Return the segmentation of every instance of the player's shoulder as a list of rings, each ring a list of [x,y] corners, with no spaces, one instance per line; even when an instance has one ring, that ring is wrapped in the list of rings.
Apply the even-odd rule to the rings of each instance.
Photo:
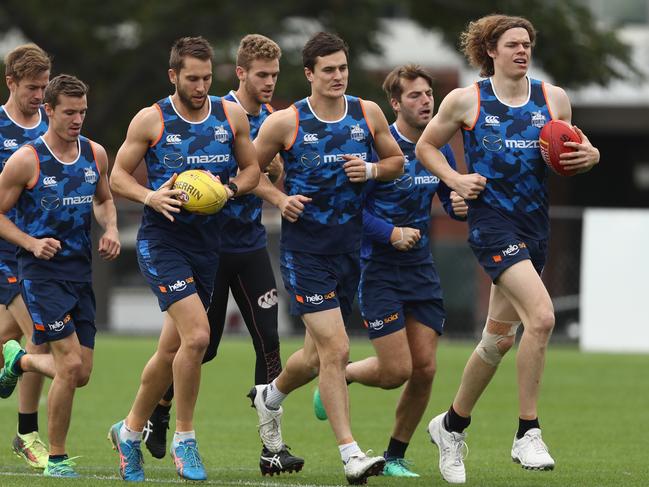
[[[276,110],[269,114],[264,123],[264,124],[278,129],[295,128],[298,115],[297,111],[294,105],[292,105],[284,109]]]
[[[543,84],[547,103],[554,117],[563,120],[570,120],[571,116],[571,107],[569,98],[565,90],[561,87],[545,82]]]
[[[444,99],[447,105],[451,105],[451,106],[465,109],[475,105],[479,98],[478,88],[476,82],[470,85],[453,89]]]
[[[129,126],[129,137],[145,140],[153,140],[159,135],[161,128],[164,123],[162,113],[158,105],[154,104],[140,110],[133,118]]]

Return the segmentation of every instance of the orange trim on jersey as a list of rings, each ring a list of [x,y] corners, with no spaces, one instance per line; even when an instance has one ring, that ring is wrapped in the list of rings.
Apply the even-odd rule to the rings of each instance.
[[[274,112],[274,108],[269,104],[267,104],[269,103],[265,104],[266,108],[269,112],[269,113],[273,113]]]
[[[97,158],[95,150],[93,143],[90,139],[88,139],[91,149],[96,168],[98,172],[99,176],[101,176],[101,171],[98,165]]]
[[[236,130],[230,119],[226,106],[225,100],[221,100],[222,105],[224,113],[232,131],[233,135],[233,139],[237,138],[236,137]]]
[[[295,132],[292,141],[289,145],[289,146],[285,148],[286,151],[290,150],[296,141],[299,130],[299,113],[297,108],[295,105],[291,105],[295,112],[296,124]]]
[[[547,94],[545,86],[545,82],[542,81],[541,84],[542,90],[547,108],[552,120],[556,119],[555,118],[552,112]]]
[[[480,102],[481,104],[480,89],[478,84],[476,81],[475,85],[477,93],[478,100],[477,107],[477,111],[476,116],[471,126],[464,126],[462,127],[463,129],[468,131],[472,131],[476,125],[480,115]]]
[[[161,124],[161,128],[157,138],[150,144],[150,148],[154,146],[159,142],[162,137],[164,130],[164,117],[161,110],[160,106],[156,102],[153,106],[156,108],[160,116]]]
[[[364,101],[360,98],[359,97],[359,101],[362,112],[365,120],[372,135],[373,138],[374,136],[374,131],[372,126],[366,114],[365,108],[363,102]]]
[[[26,145],[26,147],[28,147],[32,149],[36,158],[37,166],[36,174],[32,183],[27,185],[26,188],[30,190],[34,188],[37,183],[39,179],[40,173],[40,160],[37,151],[34,146],[30,145]]]

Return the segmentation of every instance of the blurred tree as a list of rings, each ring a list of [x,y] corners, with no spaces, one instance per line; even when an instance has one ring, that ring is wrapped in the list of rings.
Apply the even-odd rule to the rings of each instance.
[[[114,154],[124,137],[128,122],[139,109],[168,94],[171,88],[166,74],[169,49],[174,39],[184,35],[204,35],[214,44],[216,52],[216,76],[211,93],[224,93],[235,85],[233,58],[239,38],[249,32],[259,32],[278,40],[284,51],[281,78],[275,99],[291,101],[305,95],[309,90],[302,74],[300,50],[305,39],[320,28],[338,32],[351,46],[351,67],[350,92],[383,102],[378,80],[355,68],[355,61],[366,52],[379,52],[375,37],[380,27],[380,18],[398,15],[413,17],[423,26],[441,31],[448,42],[456,46],[459,33],[469,20],[494,11],[524,15],[532,20],[540,31],[536,57],[546,70],[563,86],[576,86],[592,82],[603,84],[621,76],[620,66],[631,66],[628,50],[611,31],[598,30],[590,13],[575,0],[468,0],[464,1],[430,0],[423,2],[406,0],[397,6],[388,0],[326,1],[283,0],[277,2],[250,0],[243,2],[215,2],[211,0],[99,0],[46,2],[42,0],[4,0],[0,5],[0,29],[5,32],[17,32],[44,48],[54,59],[54,74],[64,72],[75,74],[90,85],[90,107],[84,133],[102,142]]]

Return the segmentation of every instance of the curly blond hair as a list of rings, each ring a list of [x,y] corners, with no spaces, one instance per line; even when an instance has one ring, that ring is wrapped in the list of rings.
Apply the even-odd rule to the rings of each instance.
[[[494,75],[494,68],[493,59],[489,56],[488,51],[492,51],[496,49],[498,41],[502,34],[508,30],[514,28],[522,28],[526,29],[529,35],[533,47],[536,37],[536,31],[531,22],[523,17],[508,16],[496,14],[492,14],[481,18],[468,24],[467,28],[460,36],[460,45],[464,54],[472,66],[480,69],[480,76],[487,77]]]
[[[257,59],[271,60],[280,59],[282,54],[281,50],[278,44],[269,38],[259,34],[250,34],[241,39],[237,53],[236,65],[245,69],[249,69],[253,61]]]

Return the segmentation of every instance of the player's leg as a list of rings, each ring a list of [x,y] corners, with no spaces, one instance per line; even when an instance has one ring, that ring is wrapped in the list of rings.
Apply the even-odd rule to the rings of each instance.
[[[30,465],[35,468],[45,468],[47,464],[48,453],[47,448],[42,441],[38,432],[38,410],[44,379],[43,374],[32,372],[25,372],[22,376],[19,390],[18,431],[12,443],[13,451]],[[9,304],[8,309],[18,325],[25,339],[25,349],[28,354],[46,354],[50,351],[47,345],[37,345],[32,342],[33,323],[21,295],[19,293]]]
[[[523,261],[506,270],[498,281],[498,285],[517,311],[525,326],[518,349],[517,360],[520,411],[519,426],[512,449],[512,459],[525,468],[547,470],[553,469],[555,463],[542,439],[538,418],[537,405],[547,346],[554,324],[554,312],[551,299],[538,273],[530,261]]]
[[[278,376],[282,369],[278,328],[277,292],[275,280],[267,250],[263,248],[255,251],[239,255],[231,254],[227,257],[235,257],[238,270],[231,283],[232,292],[244,319],[252,339],[256,354],[255,373],[255,384],[262,384],[269,383]]]

